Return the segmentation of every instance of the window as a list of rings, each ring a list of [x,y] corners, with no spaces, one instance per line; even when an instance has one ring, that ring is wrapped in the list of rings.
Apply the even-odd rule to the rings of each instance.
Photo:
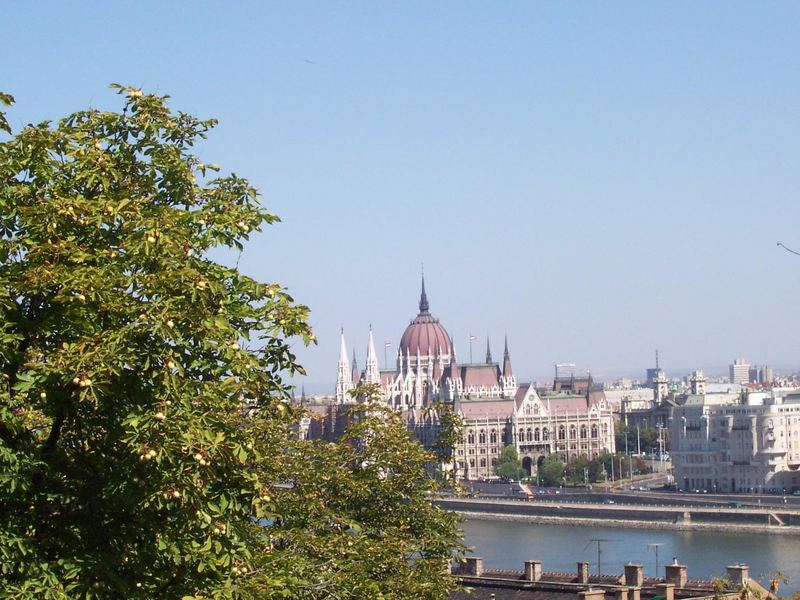
[[[480,465],[481,467],[485,467],[487,466],[485,458],[481,458],[480,461]]]
[[[473,432],[471,431],[470,431],[467,436],[469,445],[470,444],[474,444],[475,442],[475,437]]]
[[[587,429],[585,425],[582,425],[580,429],[580,435],[581,439],[586,439],[587,437]]]
[[[492,429],[490,432],[490,442],[493,444],[497,443],[497,434],[496,430]]]
[[[558,430],[558,439],[563,441],[566,437],[566,431],[565,426],[561,425]]]
[[[548,441],[549,439],[549,431],[547,428],[543,428],[542,433],[543,438],[542,436],[543,441]]]
[[[541,435],[540,429],[538,428],[537,427],[534,431],[534,441],[540,441]]]
[[[591,429],[591,437],[596,439],[598,436],[598,429],[596,424],[592,424]]]
[[[533,437],[532,430],[529,428],[528,427],[526,437],[527,441],[532,441]]]
[[[484,444],[486,443],[486,434],[484,430],[480,430],[479,435],[479,443]]]

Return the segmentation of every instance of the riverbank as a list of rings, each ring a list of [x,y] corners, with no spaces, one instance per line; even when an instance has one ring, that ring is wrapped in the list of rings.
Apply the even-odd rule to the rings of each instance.
[[[596,519],[573,517],[559,517],[457,510],[465,519],[510,522],[520,522],[538,524],[551,524],[588,527],[605,527],[625,529],[640,529],[678,531],[733,532],[737,533],[800,536],[800,527],[794,526],[768,526],[745,524],[740,523],[735,525],[718,523],[674,523],[647,521],[628,519],[623,520],[605,519]]]

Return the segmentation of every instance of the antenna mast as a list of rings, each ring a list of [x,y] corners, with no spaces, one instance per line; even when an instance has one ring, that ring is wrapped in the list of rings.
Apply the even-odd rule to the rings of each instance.
[[[595,539],[590,539],[584,549],[585,550],[593,543],[597,543],[597,571],[598,577],[601,573],[601,556],[602,552],[601,543],[606,542],[614,542],[620,540],[613,539],[597,538],[593,538]]]
[[[649,543],[645,545],[647,550],[653,550],[655,554],[656,573],[655,575],[658,579],[659,565],[659,556],[658,558],[659,547],[664,545],[664,543]]]

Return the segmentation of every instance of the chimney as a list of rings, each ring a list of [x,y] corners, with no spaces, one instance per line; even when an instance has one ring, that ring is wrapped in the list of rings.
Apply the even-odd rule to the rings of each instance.
[[[590,590],[581,591],[577,594],[580,600],[604,600],[605,594],[603,589],[588,589]]]
[[[627,586],[638,587],[642,587],[644,578],[643,571],[643,565],[639,565],[629,563],[624,566],[624,571],[625,583]]]
[[[463,572],[466,575],[480,577],[483,573],[483,561],[482,557],[466,557]]]
[[[673,583],[658,583],[656,586],[656,595],[662,597],[666,600],[675,600],[675,596],[674,592],[675,586]]]
[[[744,585],[748,583],[749,577],[749,567],[743,563],[738,565],[732,565],[727,567],[726,570],[728,579],[734,584],[739,585]]]
[[[585,584],[589,582],[589,562],[577,562],[577,583]]]
[[[665,566],[665,580],[670,583],[673,583],[677,588],[681,588],[685,587],[687,580],[687,566],[673,563]]]
[[[535,582],[540,580],[542,575],[542,566],[541,561],[537,560],[528,560],[524,562],[525,577],[526,581]]]

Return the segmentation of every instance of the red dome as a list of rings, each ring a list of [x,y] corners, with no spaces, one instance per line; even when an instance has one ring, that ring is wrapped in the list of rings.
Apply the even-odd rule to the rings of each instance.
[[[422,288],[419,306],[419,314],[406,329],[400,341],[399,350],[403,355],[416,356],[418,352],[420,356],[439,353],[449,354],[452,344],[450,336],[438,320],[432,317],[429,312],[429,308],[423,277],[422,282]]]
[[[403,356],[407,354],[415,357],[418,351],[421,356],[438,353],[449,354],[452,343],[450,337],[444,327],[428,313],[417,316],[406,329],[401,338],[399,349]]]

